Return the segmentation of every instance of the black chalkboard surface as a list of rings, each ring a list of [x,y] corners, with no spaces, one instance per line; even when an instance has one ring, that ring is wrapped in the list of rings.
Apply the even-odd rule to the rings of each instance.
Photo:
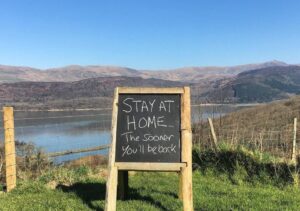
[[[180,122],[180,94],[119,94],[116,143],[116,162],[166,162],[179,163],[181,159]]]

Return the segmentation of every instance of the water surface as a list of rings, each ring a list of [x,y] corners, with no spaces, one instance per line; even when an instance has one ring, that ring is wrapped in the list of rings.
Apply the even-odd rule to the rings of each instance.
[[[110,143],[111,110],[97,110],[93,111],[41,111],[33,112],[15,111],[15,132],[16,140],[28,143],[34,143],[37,147],[41,147],[46,152],[58,152],[67,150],[88,148]],[[192,106],[192,121],[197,122],[208,117],[218,117],[225,114],[242,108],[241,106],[222,105],[218,106]],[[54,161],[59,163],[65,161],[75,159],[84,156],[98,154],[107,154],[108,150],[101,150],[103,151],[89,152],[56,157]],[[1,127],[0,132],[0,140],[3,140],[3,130]],[[3,125],[2,118],[2,113],[0,113],[1,117],[0,124]]]

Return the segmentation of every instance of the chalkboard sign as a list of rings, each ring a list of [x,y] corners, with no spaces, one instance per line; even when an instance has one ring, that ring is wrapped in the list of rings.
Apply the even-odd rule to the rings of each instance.
[[[109,155],[109,160],[108,177],[106,187],[106,194],[105,211],[116,211],[116,198],[125,199],[128,191],[128,171],[158,171],[177,172],[180,178],[179,192],[183,202],[183,210],[193,211],[192,170],[192,143],[190,93],[190,87],[174,87],[170,88],[154,87],[117,87],[114,94],[112,114],[112,137]]]
[[[116,162],[166,162],[177,163],[181,161],[180,126],[180,94],[121,94],[120,93],[118,103],[117,135],[116,138]]]

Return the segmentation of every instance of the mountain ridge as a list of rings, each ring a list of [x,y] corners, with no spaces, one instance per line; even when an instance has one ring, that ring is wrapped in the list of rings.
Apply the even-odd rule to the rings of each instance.
[[[269,66],[286,66],[290,64],[274,60],[266,62],[253,64],[248,64],[232,66],[227,66],[189,67],[178,68],[167,70],[156,70],[158,71],[140,70],[126,67],[112,66],[90,65],[85,66],[77,65],[70,65],[63,67],[43,69],[21,66],[16,66],[0,65],[0,83],[10,83],[23,81],[56,82],[78,81],[83,79],[99,77],[119,76],[149,78],[153,78],[176,81],[191,82],[191,83],[212,82],[224,78],[230,78],[240,73],[241,72],[253,69],[257,69]]]
[[[0,106],[9,105],[13,105],[24,109],[34,107],[38,109],[56,109],[93,108],[97,105],[101,105],[110,106],[111,98],[115,87],[120,86],[137,86],[158,87],[191,86],[191,97],[193,103],[257,103],[273,101],[287,98],[291,96],[300,94],[300,66],[295,66],[289,65],[287,66],[273,66],[252,70],[242,72],[231,78],[218,80],[213,83],[192,83],[150,78],[119,76],[100,77],[68,82],[33,82],[27,81],[12,83],[4,83],[0,84]]]

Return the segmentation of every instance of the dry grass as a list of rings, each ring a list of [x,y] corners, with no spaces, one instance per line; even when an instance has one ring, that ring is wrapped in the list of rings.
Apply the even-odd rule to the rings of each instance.
[[[300,119],[300,97],[294,97],[288,100],[280,101],[249,108],[246,108],[230,114],[217,118],[213,119],[213,123],[218,139],[218,143],[225,143],[233,147],[242,146],[255,151],[268,152],[278,157],[289,159],[292,145],[293,135],[293,122],[295,117]],[[212,139],[210,133],[210,129],[207,122],[203,122],[199,124],[195,124],[193,129],[194,135],[194,144],[198,145],[202,148],[212,148]],[[299,129],[298,131],[298,140],[300,136]]]
[[[107,164],[107,157],[103,155],[92,155],[83,157],[73,160],[72,160],[66,163],[65,164],[66,167],[79,167],[83,165],[88,166],[92,168],[95,168],[99,166],[106,166]]]

